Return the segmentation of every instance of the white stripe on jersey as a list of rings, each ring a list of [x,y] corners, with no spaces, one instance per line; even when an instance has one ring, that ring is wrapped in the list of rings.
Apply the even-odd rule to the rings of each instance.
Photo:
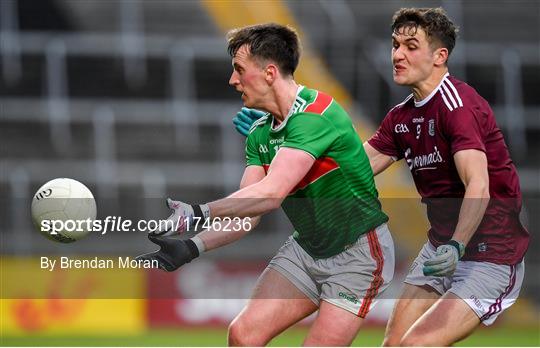
[[[404,104],[413,97],[413,94],[412,93],[404,99],[404,101],[397,105],[396,106],[402,105]]]
[[[263,125],[265,124],[269,116],[269,113],[267,113],[267,114],[263,116],[254,122],[251,126],[249,130],[249,134],[251,134],[258,126]]]
[[[457,109],[458,105],[456,101],[452,95],[452,94],[446,85],[443,82],[442,87],[446,93],[452,104],[455,109],[456,107]]]
[[[445,96],[442,88],[439,88],[439,91],[442,97],[444,102],[450,111],[454,110],[453,109],[452,107]]]
[[[396,105],[389,110],[391,111],[396,108],[403,105],[414,96],[413,95],[412,93],[406,97],[402,102]]]
[[[299,96],[298,96],[293,105],[293,112],[291,113],[303,112],[305,109],[306,105],[306,101]]]
[[[463,103],[461,99],[457,90],[451,81],[447,78],[445,78],[444,81],[452,90],[453,91],[456,98],[460,107],[464,106],[463,105]]]
[[[334,101],[333,97],[330,102],[326,108],[321,112],[321,115],[323,115],[332,104]]]

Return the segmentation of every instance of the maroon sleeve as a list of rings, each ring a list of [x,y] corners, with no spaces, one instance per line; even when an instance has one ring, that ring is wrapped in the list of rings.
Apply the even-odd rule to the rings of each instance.
[[[445,128],[444,132],[448,137],[450,141],[450,146],[452,155],[461,150],[475,149],[486,152],[486,149],[484,141],[484,134],[486,134],[487,129],[486,114],[480,110],[476,110],[466,107],[461,107],[449,112],[445,116]]]
[[[378,151],[386,155],[394,157],[398,160],[404,157],[399,150],[397,145],[395,141],[393,129],[393,114],[391,110],[386,116],[380,126],[376,132],[368,141],[369,144]]]

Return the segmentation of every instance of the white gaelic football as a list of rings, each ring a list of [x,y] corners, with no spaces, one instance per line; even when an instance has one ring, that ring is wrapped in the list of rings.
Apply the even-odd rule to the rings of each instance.
[[[78,181],[67,178],[58,178],[50,181],[43,185],[36,193],[33,198],[31,208],[33,222],[38,231],[48,238],[58,242],[68,243],[73,242],[82,238],[90,232],[89,228],[93,224],[89,224],[85,221],[93,221],[96,217],[96,205],[95,200],[90,190],[84,185]]]

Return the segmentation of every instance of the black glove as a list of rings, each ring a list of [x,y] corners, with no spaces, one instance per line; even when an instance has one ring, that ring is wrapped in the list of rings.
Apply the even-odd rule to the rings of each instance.
[[[160,268],[166,271],[171,272],[177,269],[183,265],[190,262],[195,258],[199,256],[199,252],[195,243],[191,240],[181,240],[164,236],[157,236],[150,234],[148,236],[149,240],[158,245],[160,249],[154,252],[141,255],[136,257],[136,260],[149,260],[147,261],[157,260]]]

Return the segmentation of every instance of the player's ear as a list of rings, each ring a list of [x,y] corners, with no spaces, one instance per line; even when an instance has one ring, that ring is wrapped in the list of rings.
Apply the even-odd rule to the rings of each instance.
[[[266,80],[269,85],[273,84],[274,80],[275,81],[279,74],[279,70],[277,66],[274,64],[268,64],[265,69],[264,71]]]
[[[447,63],[449,53],[447,48],[441,47],[442,48],[437,48],[434,52],[434,63],[436,66],[440,66],[446,64],[446,61]]]

